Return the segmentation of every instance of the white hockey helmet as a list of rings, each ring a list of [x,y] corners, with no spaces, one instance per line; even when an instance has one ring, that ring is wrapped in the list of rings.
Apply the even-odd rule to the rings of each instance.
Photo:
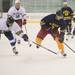
[[[19,0],[15,0],[15,5],[16,9],[19,9],[20,7],[21,1]]]
[[[20,3],[22,2],[19,0],[15,0],[15,4]]]
[[[7,22],[9,23],[13,23],[14,21],[13,17],[9,15],[7,17]]]
[[[67,6],[68,4],[68,2],[63,2],[63,6]]]

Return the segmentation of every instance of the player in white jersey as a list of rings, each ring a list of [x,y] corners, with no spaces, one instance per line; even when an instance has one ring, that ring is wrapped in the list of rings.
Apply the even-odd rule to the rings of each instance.
[[[16,23],[18,23],[18,24],[21,28],[22,30],[22,25],[26,25],[26,13],[25,9],[21,6],[21,4],[20,0],[16,0],[15,2],[15,6],[13,6],[9,9],[8,14],[9,15],[13,17]],[[20,40],[18,40],[18,43],[20,43]]]
[[[26,34],[25,35],[21,29],[11,16],[7,16],[9,17],[6,19],[4,19],[0,20],[0,31],[2,31],[6,37],[7,37],[10,42],[10,44],[12,47],[14,53],[17,54],[18,54],[18,51],[16,51],[16,46],[15,48],[16,40],[13,36],[12,32],[13,32],[17,35],[21,37],[24,41],[28,41],[28,36]]]

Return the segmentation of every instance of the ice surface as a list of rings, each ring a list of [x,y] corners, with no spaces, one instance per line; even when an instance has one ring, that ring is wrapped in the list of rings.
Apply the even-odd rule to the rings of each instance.
[[[14,55],[12,51],[11,47],[8,41],[4,35],[2,35],[2,37],[0,41],[0,75],[75,75],[75,54],[65,46],[65,52],[67,53],[67,57],[65,58],[63,58],[54,54],[53,54],[42,48],[36,49],[35,45],[32,42],[32,47],[29,47],[27,42],[26,44],[23,40],[21,40],[21,44],[19,46],[17,43],[16,47],[17,45],[17,50],[19,51],[19,55],[17,56]],[[40,26],[37,24],[33,25],[35,24],[28,24],[27,27],[28,34],[30,38],[30,40],[33,40],[34,41],[37,34],[40,29]],[[42,43],[42,45],[44,45],[46,47],[50,48],[52,50],[57,52],[57,48],[56,44],[53,39],[49,34],[44,40]],[[69,36],[69,41],[65,41],[69,46],[75,50],[75,39],[71,39]]]

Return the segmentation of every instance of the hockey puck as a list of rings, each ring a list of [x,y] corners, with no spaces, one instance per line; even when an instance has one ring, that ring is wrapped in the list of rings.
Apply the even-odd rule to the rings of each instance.
[[[31,47],[33,45],[31,44],[28,46]]]
[[[68,41],[68,39],[65,40]]]
[[[75,36],[70,37],[73,39],[74,37]]]

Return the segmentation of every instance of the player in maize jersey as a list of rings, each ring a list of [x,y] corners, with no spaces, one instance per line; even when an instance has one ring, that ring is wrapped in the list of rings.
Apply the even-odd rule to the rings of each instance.
[[[72,34],[72,38],[71,36],[72,40],[75,36],[75,26],[74,26]],[[73,21],[75,24],[75,16],[73,16]]]
[[[72,25],[72,21],[74,13],[71,7],[69,7],[67,2],[65,2],[64,1],[63,6],[61,9],[62,10],[64,19],[67,25],[67,34],[70,35],[71,35]]]
[[[15,21],[20,27],[22,30],[22,25],[26,25],[26,13],[25,9],[21,6],[21,1],[19,0],[15,0],[15,6],[13,6],[9,9],[8,14],[9,15],[13,17]],[[20,40],[18,38],[18,42],[20,45]]]
[[[1,19],[0,22],[0,33],[3,32],[1,33],[5,33],[4,34],[7,38],[9,41],[13,51],[13,53],[18,54],[18,51],[17,51],[15,46],[16,42],[16,40],[13,35],[12,32],[21,37],[24,41],[28,41],[28,37],[27,34],[24,34],[20,27],[18,25],[11,16],[7,16],[9,17],[6,19]]]
[[[40,23],[41,27],[40,31],[39,31],[35,40],[35,43],[38,45],[35,47],[39,48],[40,47],[39,44],[40,46],[42,42],[47,35],[47,34],[51,34],[52,38],[53,37],[57,44],[59,49],[59,52],[64,56],[66,56],[66,53],[64,51],[64,45],[63,40],[64,42],[64,37],[66,25],[64,20],[63,19],[62,12],[61,11],[57,11],[56,14],[51,14],[43,18]],[[60,27],[60,31],[58,30]]]

